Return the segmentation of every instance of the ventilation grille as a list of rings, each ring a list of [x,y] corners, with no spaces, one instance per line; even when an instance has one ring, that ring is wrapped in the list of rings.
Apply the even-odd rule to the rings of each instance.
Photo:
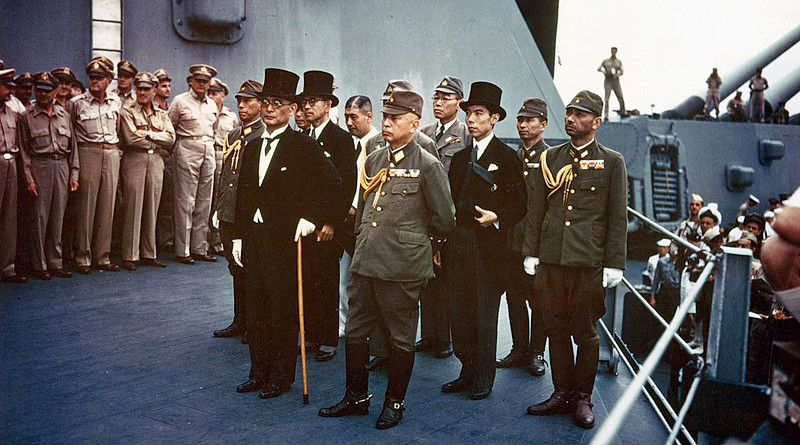
[[[676,157],[677,149],[671,146],[653,146],[651,149],[651,173],[652,193],[653,211],[656,221],[663,222],[667,222],[676,220],[680,218],[679,205],[679,178],[677,161]]]

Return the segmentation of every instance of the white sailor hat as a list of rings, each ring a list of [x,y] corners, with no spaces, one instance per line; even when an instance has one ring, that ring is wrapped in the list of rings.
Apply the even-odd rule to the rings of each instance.
[[[657,246],[660,247],[669,247],[671,244],[671,240],[667,238],[663,238],[657,242]]]

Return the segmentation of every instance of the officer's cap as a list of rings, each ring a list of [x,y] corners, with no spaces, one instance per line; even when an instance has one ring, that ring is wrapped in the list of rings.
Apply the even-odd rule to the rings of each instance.
[[[387,85],[382,97],[382,100],[388,100],[392,94],[396,90],[400,90],[413,91],[414,89],[411,83],[406,80],[399,79],[397,80],[390,80]]]
[[[98,56],[100,57],[93,58],[85,68],[86,74],[90,76],[113,77],[113,64],[110,59],[103,56]]]
[[[243,98],[259,98],[262,88],[262,84],[254,80],[246,80],[240,87],[238,91],[234,97],[238,99]]]
[[[14,78],[14,84],[19,87],[29,87],[33,86],[33,78],[32,74],[28,72],[25,72],[18,75]]]
[[[142,71],[143,72],[138,72],[134,79],[134,85],[138,88],[152,88],[157,86],[159,82],[157,77],[150,73]]]
[[[212,78],[210,82],[209,89],[209,91],[220,91],[224,93],[227,97],[229,90],[228,86],[217,78]]]
[[[117,65],[118,75],[127,75],[131,77],[136,76],[139,71],[133,64],[133,63],[127,60],[121,60]]]
[[[600,116],[603,109],[603,99],[598,95],[587,90],[580,91],[566,107],[566,109],[573,108],[591,113],[596,116]]]
[[[74,72],[68,67],[62,67],[54,69],[49,73],[53,76],[62,84],[66,84],[71,85],[76,79]]]
[[[197,78],[205,79],[209,80],[217,75],[217,70],[213,67],[209,65],[205,64],[195,64],[197,65],[192,65],[189,69],[191,76]]]
[[[41,72],[33,75],[33,82],[35,89],[39,90],[50,91],[54,90],[58,85],[58,81],[48,72]]]
[[[435,89],[436,92],[441,92],[447,94],[456,94],[460,98],[464,97],[463,83],[461,79],[451,76],[445,76]]]
[[[421,118],[423,103],[423,99],[421,95],[413,91],[401,90],[395,90],[383,106],[382,113],[390,115],[400,115],[411,112]]]
[[[165,69],[161,68],[156,70],[153,74],[158,78],[159,82],[163,82],[166,81],[171,82],[172,79],[170,78],[168,73]]]
[[[536,117],[543,121],[548,119],[547,105],[544,100],[537,98],[529,98],[526,99],[518,112],[517,117]]]
[[[0,69],[0,84],[11,86],[15,86],[14,81],[15,69]]]

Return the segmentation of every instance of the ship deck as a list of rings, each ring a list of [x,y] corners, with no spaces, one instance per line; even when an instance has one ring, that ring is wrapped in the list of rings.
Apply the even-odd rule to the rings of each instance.
[[[333,361],[322,363],[309,362],[310,405],[303,405],[299,364],[297,381],[288,395],[265,401],[252,394],[237,394],[234,387],[245,379],[249,370],[248,349],[236,339],[215,339],[210,332],[229,323],[232,312],[231,283],[225,260],[186,266],[170,261],[166,269],[140,268],[135,272],[98,272],[45,282],[34,280],[24,285],[0,284],[0,443],[152,443],[362,443],[378,441],[387,444],[428,443],[524,443],[557,444],[588,443],[598,428],[586,431],[573,425],[569,416],[534,417],[525,414],[526,405],[545,399],[552,390],[550,374],[534,378],[522,369],[498,369],[493,394],[484,401],[472,401],[463,395],[443,395],[438,388],[458,375],[459,364],[457,358],[438,359],[419,353],[407,397],[405,418],[398,427],[382,432],[374,428],[387,382],[384,372],[370,374],[370,390],[375,395],[369,416],[325,419],[316,416],[317,408],[335,403],[344,392],[344,347]],[[642,396],[616,440],[618,444],[662,443],[668,434]],[[632,378],[621,365],[619,376],[607,375],[600,364],[593,401],[598,424],[604,420]],[[498,357],[506,354],[511,343],[504,301],[501,305]]]

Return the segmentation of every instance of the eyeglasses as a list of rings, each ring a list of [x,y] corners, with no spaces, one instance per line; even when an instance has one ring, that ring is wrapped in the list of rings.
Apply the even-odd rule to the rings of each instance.
[[[272,105],[273,107],[277,109],[290,104],[292,102],[284,102],[279,99],[277,99],[273,98],[272,100],[266,99],[262,99],[261,104],[267,106]]]
[[[314,105],[318,102],[322,101],[324,99],[315,97],[309,97],[311,98],[302,99],[300,103],[302,105],[300,106],[310,105]]]

